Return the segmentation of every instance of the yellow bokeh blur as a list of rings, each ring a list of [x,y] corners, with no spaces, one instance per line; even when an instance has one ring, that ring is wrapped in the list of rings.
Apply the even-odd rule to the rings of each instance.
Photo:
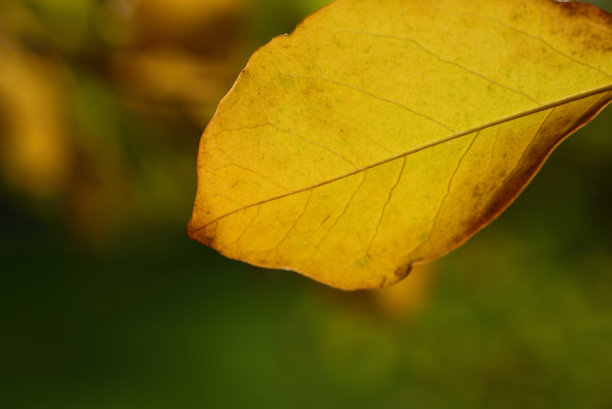
[[[66,188],[72,165],[72,160],[67,132],[68,126],[63,108],[63,97],[67,94],[70,85],[67,74],[62,66],[40,58],[6,39],[0,45],[0,93],[1,113],[4,120],[0,154],[3,171],[9,183],[22,189],[31,194],[45,196],[52,195]]]

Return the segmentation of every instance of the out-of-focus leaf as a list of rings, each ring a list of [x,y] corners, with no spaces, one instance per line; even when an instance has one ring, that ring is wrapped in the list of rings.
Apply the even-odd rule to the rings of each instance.
[[[119,53],[113,60],[113,66],[118,83],[121,83],[130,103],[137,106],[163,105],[166,111],[171,111],[179,109],[187,111],[193,118],[195,122],[200,123],[214,111],[214,107],[219,97],[223,95],[223,85],[231,82],[232,78],[227,75],[233,71],[233,65],[224,60],[200,58],[192,53],[185,52],[178,49],[161,49],[148,50],[138,53]]]
[[[141,0],[138,4],[139,11],[152,21],[162,20],[175,29],[190,29],[196,22],[200,23],[204,20],[209,20],[220,15],[235,13],[242,11],[251,3],[251,0],[209,0],[205,1],[193,0],[177,0],[170,2],[163,0]]]
[[[66,133],[62,108],[62,99],[67,87],[66,75],[61,68],[49,62],[40,59],[11,42],[0,42],[0,116],[2,120],[2,126],[0,130],[0,164],[9,183],[28,193],[44,196],[53,194],[65,187],[72,167],[72,155]]]
[[[224,46],[234,35],[235,29],[245,18],[252,0],[180,0],[176,1],[156,0],[141,0],[135,9],[134,24],[138,26],[142,36],[148,41],[159,40],[177,42],[188,44],[192,50],[198,50],[203,53],[208,52],[211,48],[217,52],[227,52],[231,50]]]
[[[191,237],[215,248],[227,256],[261,266],[292,269],[330,285],[345,289],[374,288],[401,280],[415,262],[429,261],[455,248],[498,215],[519,194],[557,144],[597,114],[612,98],[612,15],[584,3],[557,3],[547,0],[400,1],[338,0],[305,20],[290,36],[280,36],[255,53],[205,131],[200,147],[198,169],[199,181],[195,207],[188,231]]]

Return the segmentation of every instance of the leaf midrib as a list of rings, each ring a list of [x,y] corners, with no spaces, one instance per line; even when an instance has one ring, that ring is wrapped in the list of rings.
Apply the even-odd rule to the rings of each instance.
[[[309,191],[355,175],[368,170],[391,162],[404,157],[442,144],[467,135],[498,125],[531,115],[566,104],[600,94],[612,91],[612,83],[589,91],[566,97],[550,103],[532,108],[485,124],[462,131],[430,143],[412,149],[350,172],[310,186],[273,197],[236,209],[217,217],[194,231],[195,233],[217,222],[222,219],[238,212],[290,196]]]

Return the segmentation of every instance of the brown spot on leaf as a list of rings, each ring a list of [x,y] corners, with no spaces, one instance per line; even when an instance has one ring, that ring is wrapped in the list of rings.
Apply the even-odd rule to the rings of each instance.
[[[398,281],[403,279],[409,275],[413,268],[412,263],[408,263],[397,268],[394,272],[395,277],[397,277]]]

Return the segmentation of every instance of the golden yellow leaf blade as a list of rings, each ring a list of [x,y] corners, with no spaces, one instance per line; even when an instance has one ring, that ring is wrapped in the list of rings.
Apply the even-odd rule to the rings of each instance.
[[[191,237],[213,247],[228,256],[262,266],[295,270],[334,287],[349,289],[379,287],[404,278],[413,263],[433,259],[458,246],[507,207],[529,181],[559,142],[593,117],[612,99],[612,16],[588,4],[556,4],[547,0],[484,1],[338,0],[305,20],[290,36],[279,37],[256,52],[204,132],[198,159],[198,193],[188,231]]]

